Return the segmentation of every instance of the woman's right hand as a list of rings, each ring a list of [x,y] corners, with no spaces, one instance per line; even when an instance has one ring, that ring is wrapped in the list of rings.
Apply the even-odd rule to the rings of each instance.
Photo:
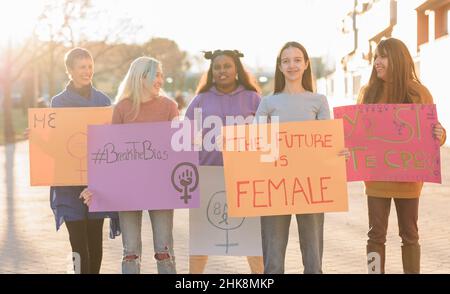
[[[88,190],[88,188],[85,188],[81,193],[79,198],[84,200],[82,202],[88,206],[90,206],[91,201],[92,199],[93,193]]]
[[[338,156],[344,156],[346,161],[348,161],[351,155],[349,149],[345,147],[345,148],[341,150],[338,154]]]
[[[437,124],[433,126],[433,136],[440,141],[441,143],[444,137],[445,131],[445,130],[442,125],[441,125],[438,121]]]

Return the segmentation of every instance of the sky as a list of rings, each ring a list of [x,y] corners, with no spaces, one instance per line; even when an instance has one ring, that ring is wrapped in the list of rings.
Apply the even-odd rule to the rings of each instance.
[[[293,40],[300,42],[306,47],[310,56],[334,56],[334,49],[338,46],[337,33],[339,22],[354,0],[187,0],[93,0],[94,7],[108,11],[109,19],[98,19],[99,24],[105,25],[124,17],[131,17],[136,23],[141,24],[142,29],[129,38],[142,42],[152,37],[165,37],[176,41],[180,48],[187,51],[192,55],[200,54],[201,50],[228,49],[237,49],[246,54],[242,62],[253,68],[271,69],[274,65],[277,53],[285,42]],[[7,2],[2,0],[0,6],[0,43],[5,43],[8,38],[19,39],[31,31],[32,25],[45,0],[16,0]]]

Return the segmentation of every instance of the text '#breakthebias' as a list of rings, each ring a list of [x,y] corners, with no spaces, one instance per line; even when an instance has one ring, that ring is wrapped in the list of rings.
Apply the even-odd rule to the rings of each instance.
[[[91,160],[96,164],[100,164],[105,163],[109,164],[124,161],[149,160],[168,160],[169,156],[167,151],[157,149],[153,147],[151,141],[145,140],[141,142],[125,142],[126,147],[124,149],[126,150],[118,150],[115,144],[111,143],[107,143],[100,149],[98,151],[91,154]]]

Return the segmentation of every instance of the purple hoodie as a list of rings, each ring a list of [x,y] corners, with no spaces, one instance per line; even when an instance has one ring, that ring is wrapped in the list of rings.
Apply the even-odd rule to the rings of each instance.
[[[202,108],[202,124],[207,116],[213,115],[221,117],[223,125],[225,125],[225,116],[242,116],[246,117],[250,116],[254,116],[259,105],[261,98],[259,94],[253,91],[246,90],[241,84],[236,90],[230,93],[226,94],[220,92],[213,86],[209,91],[199,94],[193,98],[186,112],[186,118],[193,120],[194,118],[194,108]],[[212,151],[210,152],[202,150],[199,154],[200,165],[221,166],[223,165],[223,159],[220,151]],[[205,128],[203,131],[203,137],[210,129]]]

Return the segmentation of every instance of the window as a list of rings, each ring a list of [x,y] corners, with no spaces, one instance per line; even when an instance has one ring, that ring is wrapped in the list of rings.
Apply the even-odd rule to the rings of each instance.
[[[417,75],[420,80],[420,61],[415,61],[414,63],[414,67]]]
[[[428,42],[429,36],[428,38],[429,28],[428,22],[429,24],[428,16],[425,12],[425,11],[421,10],[423,11],[417,11],[417,43],[418,47],[423,44]]]
[[[446,5],[444,5],[440,7],[435,10],[435,39],[448,35],[449,30],[448,29],[448,18],[450,6],[450,4]]]
[[[450,21],[449,23],[450,15],[450,10],[447,10],[447,34],[450,30]]]
[[[348,95],[348,83],[349,81],[347,77],[345,77],[344,82],[344,86],[345,88],[344,89],[346,98]]]
[[[359,75],[355,76],[353,76],[353,95],[355,98],[358,94],[361,86],[361,76]]]
[[[423,4],[416,8],[417,14],[417,44],[418,48],[423,44],[429,42],[431,38],[437,39],[442,37],[447,36],[450,30],[449,21],[450,0],[427,0]]]

